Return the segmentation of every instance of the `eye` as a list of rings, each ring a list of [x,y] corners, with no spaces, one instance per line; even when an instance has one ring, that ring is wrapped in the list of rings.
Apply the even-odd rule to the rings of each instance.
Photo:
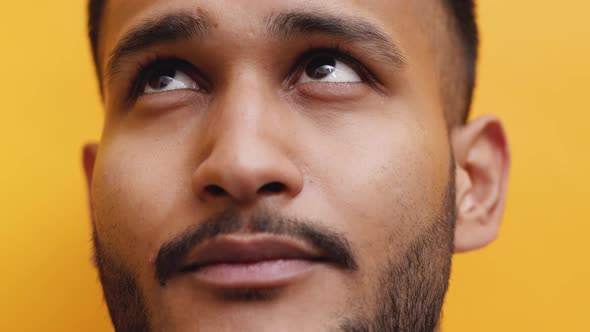
[[[340,83],[359,83],[363,81],[360,75],[350,66],[341,61],[337,57],[330,55],[319,55],[310,59],[307,63],[300,77],[296,83],[299,84],[313,82]]]
[[[150,94],[169,91],[185,89],[200,90],[198,83],[194,80],[184,71],[174,66],[161,66],[163,67],[156,68],[147,75],[145,81],[142,94]]]

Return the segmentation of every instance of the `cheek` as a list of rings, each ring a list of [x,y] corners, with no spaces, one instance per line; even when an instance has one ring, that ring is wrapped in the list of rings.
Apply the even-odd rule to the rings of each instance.
[[[148,141],[122,137],[115,139],[105,140],[101,146],[95,170],[92,192],[95,223],[98,236],[109,250],[113,250],[112,254],[124,256],[126,260],[130,260],[129,264],[143,264],[153,257],[160,244],[171,235],[176,223],[180,221],[179,213],[183,210],[182,206],[187,196],[186,191],[190,189],[190,177],[184,176],[181,153],[178,149],[162,140]]]
[[[403,105],[394,105],[395,112],[385,112],[373,117],[365,115],[354,119],[349,126],[343,127],[342,134],[337,136],[329,151],[325,151],[331,158],[323,157],[322,173],[318,176],[323,191],[322,195],[330,205],[330,210],[339,213],[335,220],[346,220],[342,225],[354,240],[362,256],[362,260],[370,264],[384,261],[382,256],[402,251],[408,242],[429,225],[433,217],[439,210],[448,182],[450,162],[450,155],[445,123],[436,117],[414,111]]]

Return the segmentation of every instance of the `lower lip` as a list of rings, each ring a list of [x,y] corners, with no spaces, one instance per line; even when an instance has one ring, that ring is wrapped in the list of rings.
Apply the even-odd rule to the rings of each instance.
[[[302,277],[313,269],[319,263],[306,260],[294,259],[279,259],[249,263],[227,264],[216,264],[203,267],[190,273],[199,281],[211,287],[218,288],[267,288],[284,286]]]

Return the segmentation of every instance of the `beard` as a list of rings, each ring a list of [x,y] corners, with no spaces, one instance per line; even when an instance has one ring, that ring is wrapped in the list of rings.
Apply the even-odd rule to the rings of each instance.
[[[437,329],[450,275],[454,236],[455,214],[454,167],[451,167],[451,174],[444,197],[428,228],[408,244],[404,252],[384,263],[384,268],[374,275],[379,275],[375,283],[374,300],[377,310],[372,316],[353,316],[343,319],[338,331],[349,332],[432,332]],[[93,230],[94,258],[105,299],[115,331],[120,332],[145,332],[152,331],[150,319],[151,315],[137,277],[126,268],[117,257],[109,254],[102,245],[95,228]],[[348,259],[350,264],[355,265],[353,256],[346,241],[322,229],[317,229],[304,223],[298,223],[291,227],[285,227],[285,220],[275,215],[266,216],[252,219],[250,223],[257,232],[299,232],[298,237],[305,236],[313,237],[316,245],[335,246],[335,248],[324,248]],[[198,233],[202,241],[220,234],[233,232],[240,229],[237,219],[233,223],[227,219],[227,213],[209,221],[205,232]],[[258,296],[256,290],[248,290],[248,294],[238,294],[236,299],[246,296],[250,300],[266,300],[269,296]],[[181,243],[179,247],[186,247],[186,243]],[[207,238],[203,237],[203,233],[207,233]],[[177,261],[179,256],[172,259]]]
[[[151,332],[149,314],[143,293],[135,275],[120,263],[119,260],[106,253],[99,239],[95,228],[94,227],[92,236],[94,247],[94,252],[93,259],[98,271],[100,281],[102,285],[104,297],[107,305],[112,322],[116,332]]]
[[[381,272],[376,292],[377,312],[373,317],[350,319],[343,324],[341,330],[345,332],[431,332],[436,331],[439,325],[441,312],[448,286],[451,269],[452,256],[454,249],[455,197],[454,186],[449,186],[444,199],[442,213],[436,217],[433,224],[410,244],[403,255],[389,260]]]

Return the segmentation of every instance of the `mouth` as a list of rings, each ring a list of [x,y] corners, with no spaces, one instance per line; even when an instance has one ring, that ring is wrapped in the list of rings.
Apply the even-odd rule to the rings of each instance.
[[[320,266],[329,263],[329,259],[321,253],[299,242],[286,238],[267,235],[258,235],[254,236],[225,236],[211,240],[203,246],[198,248],[190,255],[180,271],[181,274],[189,275],[207,287],[223,289],[238,289],[275,288],[285,286],[304,277]]]

